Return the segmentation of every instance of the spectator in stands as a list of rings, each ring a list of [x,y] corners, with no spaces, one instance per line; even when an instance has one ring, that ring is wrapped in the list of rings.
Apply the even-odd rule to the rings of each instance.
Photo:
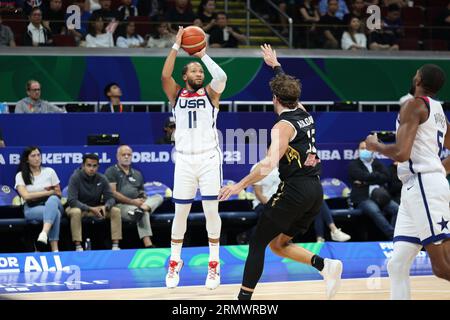
[[[176,127],[175,125],[175,121],[174,117],[170,117],[166,119],[163,130],[164,130],[164,136],[157,140],[155,144],[170,144],[174,145],[174,136]]]
[[[10,27],[2,24],[2,20],[1,11],[0,13],[0,47],[8,46],[11,47],[15,47],[16,45],[13,32],[12,31]]]
[[[341,46],[343,50],[367,50],[367,39],[365,34],[361,32],[361,23],[358,17],[352,17],[349,23],[348,30],[343,33],[341,40]]]
[[[65,13],[62,8],[62,0],[50,0],[50,5],[48,10],[44,11],[43,18],[43,25],[50,31],[52,35],[61,34],[65,34],[66,27],[65,20]]]
[[[166,22],[159,22],[156,26],[156,31],[149,39],[147,45],[147,47],[152,48],[168,48],[172,46],[175,40],[175,34],[174,34],[170,31],[169,24]]]
[[[34,8],[40,8],[42,13],[45,9],[45,5],[43,0],[26,0],[24,1],[23,2],[23,13],[27,16],[29,16]]]
[[[372,31],[369,35],[369,49],[372,50],[390,50],[392,51],[399,50],[398,39],[391,33],[385,32],[383,25],[383,23],[382,22],[380,26],[381,28],[380,29],[376,29]]]
[[[124,30],[121,35],[117,38],[116,42],[116,46],[122,48],[134,48],[145,47],[145,42],[143,38],[138,34],[136,32],[135,23],[131,21],[132,22],[128,22],[124,23],[122,27]]]
[[[285,36],[289,35],[289,31],[288,26],[289,26],[288,19],[286,16],[293,16],[295,12],[295,9],[304,1],[298,0],[273,0],[274,4],[278,6],[278,8],[281,13],[278,13],[278,17],[276,18],[279,22],[281,26],[281,34]],[[269,11],[269,13],[271,9],[270,7]]]
[[[26,221],[35,220],[43,222],[43,227],[37,239],[37,247],[41,252],[46,247],[49,240],[52,252],[58,252],[58,244],[60,228],[60,219],[63,211],[63,207],[60,200],[61,196],[60,181],[55,171],[51,168],[42,166],[41,150],[37,147],[31,146],[25,149],[21,155],[20,162],[15,179],[15,188],[25,202],[24,207],[24,214]]]
[[[400,205],[400,201],[401,193],[402,183],[399,179],[397,174],[397,170],[398,162],[394,162],[389,166],[390,172],[390,180],[388,184],[388,189],[389,193],[391,196],[393,201]]]
[[[361,209],[363,213],[371,218],[375,224],[383,233],[388,239],[392,240],[393,236],[395,221],[398,211],[399,205],[392,200],[388,192],[384,187],[390,180],[390,174],[388,169],[378,160],[374,158],[374,154],[366,149],[366,145],[363,140],[359,145],[359,157],[350,162],[348,170],[350,180],[352,185],[351,198],[352,202],[357,208]],[[390,222],[386,217],[390,215]]]
[[[139,16],[146,16],[151,18],[151,20],[161,21],[160,17],[164,15],[165,7],[166,4],[164,0],[138,0],[138,4],[137,5]]]
[[[366,13],[364,0],[352,0],[352,11],[344,15],[343,19],[343,23],[347,25],[349,24],[352,17],[358,17],[360,21],[361,21],[364,26],[365,22]]]
[[[309,48],[315,48],[317,44],[316,45],[318,35],[317,34],[317,28],[316,24],[320,22],[320,15],[317,6],[312,0],[304,0],[303,4],[299,8],[300,19],[300,23],[307,25],[299,28],[298,32],[299,46]]]
[[[404,36],[404,31],[401,19],[401,11],[400,7],[396,4],[392,4],[388,6],[387,11],[386,17],[383,20],[384,29],[386,33],[392,33],[395,37],[396,39],[400,38]]]
[[[74,5],[78,6],[80,9],[81,21],[80,25],[80,29],[70,29],[68,30],[68,34],[73,36],[77,44],[79,44],[83,38],[87,35],[88,31],[88,27],[90,16],[91,18],[91,13],[87,10],[86,9],[87,5],[86,4],[90,0],[75,0]],[[65,18],[67,22],[68,14]]]
[[[344,15],[349,13],[349,11],[346,3],[345,0],[336,0],[337,4],[337,6],[336,11],[334,16],[338,18],[338,19],[342,21],[344,17]],[[329,10],[330,0],[320,0],[319,5],[319,11],[322,16],[324,16],[328,14]]]
[[[95,11],[101,9],[101,4],[100,6],[99,0],[87,0],[87,5],[86,10],[90,13],[92,14]]]
[[[120,20],[120,15],[118,11],[116,10],[111,9],[111,5],[112,1],[110,0],[100,0],[100,2],[101,8],[92,12],[92,16],[95,17],[101,17],[105,23],[109,24],[111,22]]]
[[[1,128],[0,129],[0,148],[6,147],[6,144],[5,144]]]
[[[339,49],[339,41],[341,38],[343,30],[343,25],[341,20],[335,16],[339,8],[338,0],[328,0],[328,9],[325,15],[321,17],[320,23],[322,26],[323,48],[328,49]]]
[[[316,242],[325,242],[324,229],[325,223],[329,227],[330,231],[331,239],[334,241],[343,242],[351,240],[351,236],[345,233],[339,228],[335,225],[332,215],[331,211],[326,201],[323,201],[321,208],[319,213],[315,219],[315,223],[314,225],[316,236]]]
[[[29,16],[30,22],[28,26],[24,35],[24,46],[48,46],[52,44],[51,33],[42,23],[42,10],[36,7],[32,9]]]
[[[120,100],[122,93],[121,89],[117,83],[112,82],[112,83],[107,84],[104,89],[104,92],[105,96],[109,101],[109,103],[104,105],[100,107],[100,112],[105,112],[118,113],[127,112],[122,104]]]
[[[190,0],[175,0],[174,7],[170,8],[166,13],[165,17],[165,21],[172,23],[176,26],[181,26],[186,27],[193,24],[196,18],[193,12],[191,7]],[[171,27],[173,30],[172,26]]]
[[[114,47],[113,32],[107,31],[105,26],[105,22],[100,15],[92,15],[89,21],[88,32],[86,36],[86,40],[85,47],[96,48],[101,47],[106,48],[110,48]]]
[[[237,48],[239,44],[243,44],[247,42],[247,37],[241,33],[237,27],[233,27],[228,26],[228,20],[227,15],[223,12],[219,12],[216,16],[216,25],[212,28],[210,30],[209,44],[211,48]]]
[[[114,206],[115,202],[113,194],[107,178],[102,174],[98,173],[99,161],[99,157],[95,154],[84,154],[82,168],[76,170],[70,178],[68,188],[68,197],[67,201],[68,205],[66,212],[70,220],[72,239],[75,245],[76,251],[84,251],[81,245],[82,237],[82,217],[86,216],[101,219],[109,218],[111,227],[112,250],[119,250],[119,242],[122,238],[122,226],[120,210]]]
[[[144,179],[140,171],[131,167],[132,159],[132,149],[126,145],[121,145],[117,151],[117,164],[108,168],[105,173],[116,201],[116,205],[121,211],[122,221],[131,221],[136,223],[138,231],[139,237],[143,242],[146,248],[154,247],[151,238],[153,234],[150,223],[150,214],[154,212],[162,203],[164,199],[161,195],[157,194],[147,198],[144,188]]]
[[[52,104],[47,101],[41,100],[41,86],[39,82],[35,80],[29,80],[26,84],[26,92],[28,97],[24,98],[17,103],[15,109],[15,113],[66,113],[65,109],[56,106]]]
[[[215,10],[215,0],[202,0],[199,5],[198,9],[197,18],[195,21],[195,24],[200,27],[206,32],[208,33],[211,28],[215,26],[216,19],[215,18],[216,15]]]
[[[128,20],[129,17],[133,17],[138,16],[138,12],[137,8],[133,5],[132,4],[132,0],[122,0],[122,4],[118,9],[118,10],[120,17],[119,17],[121,21]]]

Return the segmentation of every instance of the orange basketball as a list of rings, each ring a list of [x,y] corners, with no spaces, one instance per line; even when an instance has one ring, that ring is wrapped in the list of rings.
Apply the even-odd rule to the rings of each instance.
[[[185,28],[183,33],[181,46],[187,53],[191,55],[196,53],[202,50],[206,45],[206,36],[204,31],[200,28],[196,26],[190,26]]]

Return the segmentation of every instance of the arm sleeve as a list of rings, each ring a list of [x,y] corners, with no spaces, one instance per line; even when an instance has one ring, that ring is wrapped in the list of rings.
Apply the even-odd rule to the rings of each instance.
[[[276,66],[278,67],[273,68],[273,70],[275,74],[275,76],[277,76],[281,74],[285,74],[285,73],[281,66]]]
[[[204,63],[212,77],[212,80],[210,85],[213,90],[218,93],[222,93],[224,91],[227,79],[227,76],[220,66],[215,63],[206,53],[201,59],[203,63]]]

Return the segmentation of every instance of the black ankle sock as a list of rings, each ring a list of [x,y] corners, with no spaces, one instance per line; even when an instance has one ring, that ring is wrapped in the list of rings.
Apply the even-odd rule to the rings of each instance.
[[[314,255],[311,259],[311,265],[319,271],[322,271],[324,267],[324,259],[321,257],[317,255]]]
[[[251,299],[253,292],[245,290],[241,288],[239,293],[238,296],[238,300],[251,300]]]

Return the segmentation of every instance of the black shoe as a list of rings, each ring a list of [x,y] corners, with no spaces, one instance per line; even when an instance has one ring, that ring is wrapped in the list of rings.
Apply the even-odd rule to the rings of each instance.
[[[132,211],[128,211],[128,215],[136,222],[141,220],[144,214],[144,211],[141,209],[140,208],[136,208],[136,209]]]

